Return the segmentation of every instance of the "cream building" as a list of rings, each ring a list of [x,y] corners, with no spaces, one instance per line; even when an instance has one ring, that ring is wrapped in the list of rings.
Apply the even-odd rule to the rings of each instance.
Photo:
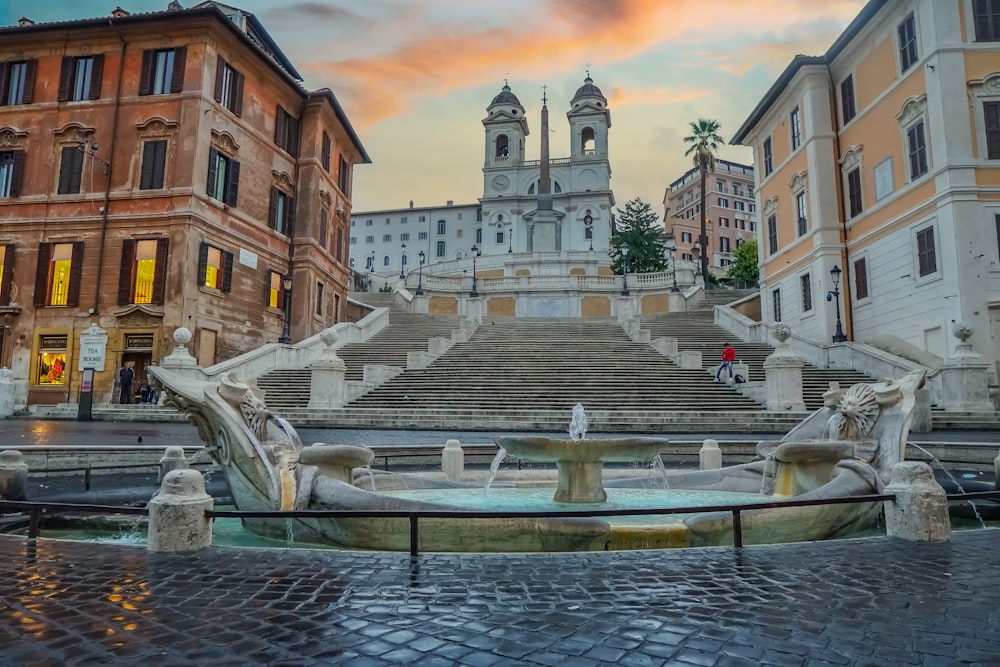
[[[939,357],[948,357],[956,342],[949,334],[955,322],[966,320],[976,329],[970,342],[997,369],[1000,335],[1000,8],[997,3],[968,0],[871,0],[823,56],[794,58],[736,133],[731,143],[753,146],[759,183],[761,295],[765,321],[783,321],[803,336],[828,343],[836,334],[838,305],[846,339],[862,342],[894,336]],[[840,286],[835,290],[831,271],[841,269]]]

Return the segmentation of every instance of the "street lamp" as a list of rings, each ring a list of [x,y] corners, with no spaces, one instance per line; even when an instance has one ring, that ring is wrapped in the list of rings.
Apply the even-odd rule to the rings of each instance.
[[[478,297],[476,267],[476,260],[479,255],[480,257],[480,249],[474,244],[471,249],[473,261],[473,277],[472,288],[470,293],[470,297]]]
[[[628,263],[628,253],[629,249],[627,244],[621,243],[620,250],[623,260],[623,285],[621,293],[622,296],[628,296],[630,294],[627,281]]]
[[[406,263],[406,253],[405,255],[406,244],[402,242],[401,247],[401,265],[400,276],[399,276],[401,280],[405,280],[405,273],[404,271]]]
[[[513,229],[513,225],[511,225],[510,228],[508,235],[509,245],[508,250],[508,254],[512,254],[512,245]]]
[[[593,219],[588,210],[588,211],[584,218],[585,228],[585,234],[589,241],[589,251],[593,251]]]
[[[836,329],[835,333],[832,337],[832,342],[844,342],[848,339],[844,334],[842,328],[841,316],[839,304],[839,283],[842,271],[839,266],[834,266],[830,273],[834,287],[835,288],[827,293],[827,301],[834,301],[836,308]]]
[[[424,251],[420,251],[418,255],[419,260],[418,273],[418,286],[415,295],[423,295],[424,293],[422,289],[422,266],[424,265],[426,257]]]
[[[282,334],[279,338],[278,342],[282,344],[291,344],[290,332],[291,304],[292,274],[286,274],[283,278],[282,282],[284,291],[283,294],[284,318],[283,329]]]
[[[676,269],[676,247],[669,247],[668,249],[670,254],[672,273],[673,281],[673,285],[670,292],[680,292],[677,282]]]

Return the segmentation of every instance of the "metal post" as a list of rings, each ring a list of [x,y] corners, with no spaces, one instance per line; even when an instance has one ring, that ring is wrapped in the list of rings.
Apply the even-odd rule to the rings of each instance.
[[[676,269],[676,248],[670,248],[671,263],[672,269],[673,285],[671,289],[672,292],[680,292],[677,282]]]
[[[419,556],[419,543],[418,522],[418,518],[416,514],[412,514],[409,516],[410,528],[410,556]]]
[[[629,296],[630,294],[627,281],[628,265],[628,246],[625,244],[621,244],[621,249],[623,260],[623,285],[621,293],[622,296]]]
[[[476,260],[479,255],[479,248],[474,244],[472,248],[473,268],[473,277],[472,288],[470,293],[470,297],[477,297],[479,296],[477,288]]]
[[[283,278],[284,298],[284,320],[282,334],[279,338],[278,342],[282,344],[291,344],[290,331],[291,307],[291,296],[292,278],[289,273]]]
[[[739,548],[743,547],[742,532],[741,513],[739,509],[733,509],[733,523],[734,545],[735,547]]]
[[[841,318],[839,303],[839,282],[842,271],[839,266],[834,266],[831,270],[831,275],[834,287],[835,288],[827,293],[827,300],[835,300],[836,328],[835,333],[832,338],[832,342],[844,342],[848,339],[843,332]]]
[[[422,267],[424,264],[426,256],[424,252],[420,251],[418,255],[419,259],[418,274],[418,285],[415,295],[423,295],[424,293],[422,289]]]

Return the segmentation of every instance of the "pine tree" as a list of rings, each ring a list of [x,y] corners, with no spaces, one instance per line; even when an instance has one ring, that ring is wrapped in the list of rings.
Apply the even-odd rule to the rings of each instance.
[[[638,197],[626,203],[624,210],[618,208],[617,223],[617,230],[610,240],[610,256],[612,260],[612,270],[617,274],[621,274],[627,261],[629,273],[641,273],[662,272],[667,270],[667,261],[665,257],[666,232],[659,218],[650,205]],[[627,246],[627,255],[623,250]]]

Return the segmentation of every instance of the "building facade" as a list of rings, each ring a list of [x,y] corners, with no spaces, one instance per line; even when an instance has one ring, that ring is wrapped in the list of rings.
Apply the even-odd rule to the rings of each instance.
[[[706,180],[706,212],[710,267],[724,268],[731,264],[733,250],[749,240],[756,240],[757,224],[754,171],[752,166],[716,159],[714,171],[708,174]],[[668,186],[664,195],[664,223],[668,236],[672,236],[678,259],[699,261],[701,250],[698,240],[700,233],[700,170],[693,168]]]
[[[828,341],[842,332],[847,339],[864,342],[886,337],[900,340],[939,357],[947,357],[955,345],[950,333],[956,321],[970,322],[976,331],[969,342],[995,366],[1000,360],[1000,3],[993,0],[871,0],[822,57],[796,57],[752,112],[731,142],[754,147],[759,186],[762,303],[767,321],[783,321],[805,337]]]
[[[347,243],[352,166],[369,158],[331,91],[306,92],[295,69],[253,15],[219,3],[206,2],[192,8],[133,15],[117,9],[111,17],[36,25],[27,20],[0,31],[0,267],[0,366],[10,367],[28,405],[76,401],[85,362],[80,351],[80,333],[95,325],[107,332],[106,359],[94,377],[95,401],[112,397],[116,371],[125,362],[135,362],[138,385],[144,381],[146,366],[170,351],[172,331],[182,326],[194,332],[193,351],[204,367],[278,339],[286,325],[285,295],[290,293],[288,327],[293,340],[308,336],[335,322],[348,285]]]
[[[551,224],[534,217],[542,184],[542,160],[525,160],[525,145],[530,132],[523,105],[507,84],[489,104],[484,122],[484,189],[478,204],[440,206],[354,213],[351,220],[351,260],[356,270],[387,271],[389,267],[402,268],[405,254],[407,271],[417,270],[418,253],[424,252],[427,264],[464,258],[471,252],[473,244],[481,255],[572,250],[591,250],[606,254],[613,229],[614,198],[610,186],[611,171],[608,150],[608,131],[611,125],[607,101],[589,75],[571,100],[567,117],[571,140],[570,157],[548,159],[552,208],[551,232],[541,233],[541,226]],[[547,153],[547,130],[542,131],[543,151]]]

